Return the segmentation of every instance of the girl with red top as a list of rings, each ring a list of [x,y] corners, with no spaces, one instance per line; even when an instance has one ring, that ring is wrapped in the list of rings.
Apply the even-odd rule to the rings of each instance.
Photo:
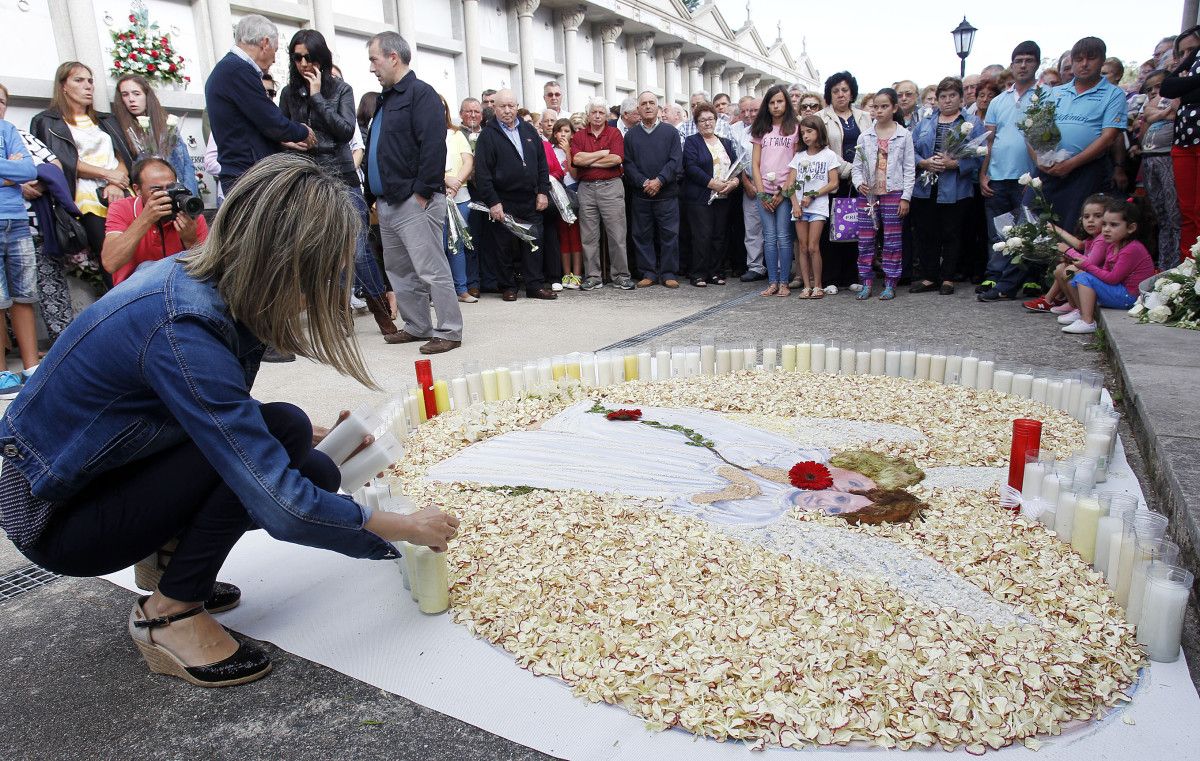
[[[1095,312],[1097,305],[1108,308],[1130,309],[1135,303],[1141,282],[1155,273],[1153,261],[1144,244],[1135,239],[1143,216],[1141,209],[1131,200],[1116,199],[1110,202],[1103,217],[1100,241],[1095,244],[1087,257],[1071,251],[1066,252],[1074,261],[1065,271],[1074,275],[1066,294],[1078,311],[1066,314],[1059,318],[1064,333],[1075,334],[1093,333],[1096,329]]]

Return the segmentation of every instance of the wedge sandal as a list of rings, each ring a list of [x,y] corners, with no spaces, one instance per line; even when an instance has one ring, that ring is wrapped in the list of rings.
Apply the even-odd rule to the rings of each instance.
[[[198,606],[182,613],[150,619],[146,617],[143,607],[148,597],[142,597],[135,603],[129,618],[128,628],[130,635],[143,658],[152,672],[178,677],[193,685],[201,687],[223,687],[240,685],[260,679],[271,671],[272,664],[265,652],[257,646],[249,643],[240,643],[237,651],[232,655],[216,663],[200,666],[188,666],[164,646],[153,641],[152,631],[190,618],[204,611],[203,606]]]

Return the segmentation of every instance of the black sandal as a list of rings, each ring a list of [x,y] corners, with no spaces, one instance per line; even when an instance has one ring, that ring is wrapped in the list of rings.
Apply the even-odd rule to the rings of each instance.
[[[164,646],[154,642],[151,636],[152,630],[185,620],[203,612],[203,606],[198,606],[182,613],[150,619],[146,618],[143,606],[149,597],[140,597],[131,611],[128,628],[131,637],[152,672],[179,677],[191,684],[201,687],[222,687],[239,685],[254,681],[268,674],[272,668],[271,660],[259,646],[248,643],[240,643],[237,651],[232,655],[216,663],[200,666],[187,666],[173,653]]]

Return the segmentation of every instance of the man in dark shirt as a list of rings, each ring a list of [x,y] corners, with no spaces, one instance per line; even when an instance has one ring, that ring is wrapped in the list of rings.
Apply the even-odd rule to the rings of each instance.
[[[372,37],[367,48],[372,71],[380,82],[382,91],[367,140],[366,185],[375,202],[383,241],[385,269],[395,291],[403,329],[383,337],[389,344],[428,340],[419,348],[422,354],[442,353],[461,346],[463,322],[446,254],[442,246],[442,232],[447,210],[443,183],[447,151],[444,111],[436,91],[410,71],[411,49],[402,36],[388,30]],[[437,317],[436,327],[430,323],[430,302]]]
[[[667,288],[677,288],[679,284],[676,275],[679,265],[679,228],[678,179],[682,172],[682,150],[677,129],[658,120],[658,102],[653,92],[645,91],[640,94],[637,107],[641,122],[627,129],[624,139],[625,157],[624,170],[632,197],[632,231],[638,266],[642,273],[642,280],[637,283],[638,287],[649,287],[661,281]],[[656,256],[654,243],[657,233],[660,249]]]
[[[527,297],[548,300],[557,298],[553,292],[544,288],[542,255],[538,251],[542,238],[542,213],[548,205],[549,184],[546,157],[540,137],[531,125],[517,118],[517,104],[513,91],[506,89],[497,92],[495,98],[496,118],[485,125],[476,144],[475,159],[475,199],[489,207],[490,224],[485,224],[480,253],[494,262],[499,286],[505,301],[516,301],[518,275],[523,279]],[[503,223],[506,215],[523,224],[529,224],[533,242],[519,241]]]
[[[619,131],[606,123],[608,112],[607,103],[601,98],[595,97],[589,100],[587,108],[587,125],[573,136],[571,141],[572,159],[579,181],[579,224],[584,253],[585,279],[580,289],[587,291],[599,288],[603,285],[600,255],[600,234],[602,227],[607,237],[610,271],[613,287],[629,291],[636,287],[629,275],[626,247],[626,225],[623,182],[624,142]]]

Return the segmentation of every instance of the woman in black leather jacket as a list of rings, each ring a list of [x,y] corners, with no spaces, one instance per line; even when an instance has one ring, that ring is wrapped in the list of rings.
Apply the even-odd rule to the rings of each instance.
[[[323,35],[316,30],[302,29],[293,36],[289,44],[289,82],[280,95],[279,107],[283,114],[292,120],[308,125],[317,137],[317,145],[307,152],[317,163],[341,177],[354,194],[361,212],[364,232],[360,237],[355,258],[356,291],[360,288],[384,338],[399,333],[384,296],[386,287],[379,269],[367,248],[366,231],[369,223],[367,209],[350,146],[356,125],[356,103],[351,85],[333,75],[332,55]]]

